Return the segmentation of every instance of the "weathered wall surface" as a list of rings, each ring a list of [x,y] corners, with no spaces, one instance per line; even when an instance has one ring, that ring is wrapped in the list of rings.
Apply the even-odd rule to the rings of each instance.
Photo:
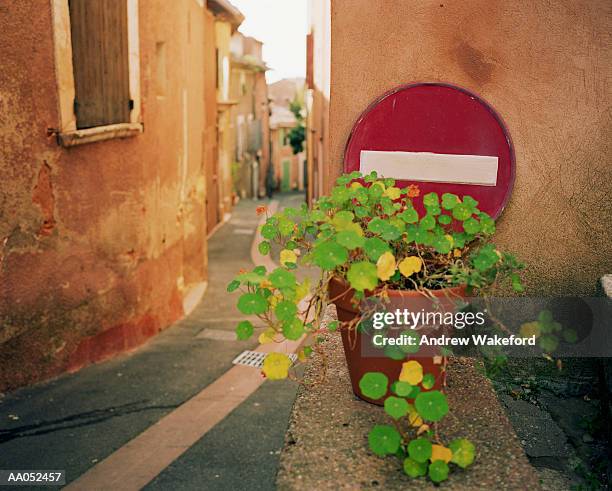
[[[0,392],[102,359],[116,352],[136,346],[182,315],[183,285],[204,279],[206,268],[204,194],[204,180],[202,172],[203,88],[202,57],[203,23],[202,8],[194,1],[176,2],[171,9],[163,0],[140,2],[141,95],[145,133],[135,137],[88,144],[67,149],[59,147],[54,136],[47,136],[48,127],[57,129],[59,122],[50,2],[7,2],[0,7],[0,148]],[[156,46],[160,42],[166,42],[166,90],[159,92]]]
[[[611,147],[612,115],[609,84],[612,79],[612,44],[611,40],[612,4],[606,0],[586,2],[536,0],[532,2],[492,0],[407,2],[403,0],[370,1],[366,0],[333,0],[332,5],[332,37],[330,131],[330,160],[326,182],[328,187],[341,170],[344,146],[354,122],[372,100],[397,85],[418,81],[444,81],[462,86],[479,94],[499,111],[507,124],[515,145],[517,170],[514,192],[509,205],[499,221],[497,243],[519,254],[528,264],[527,279],[531,291],[552,294],[589,294],[595,290],[597,279],[612,270],[612,183]]]

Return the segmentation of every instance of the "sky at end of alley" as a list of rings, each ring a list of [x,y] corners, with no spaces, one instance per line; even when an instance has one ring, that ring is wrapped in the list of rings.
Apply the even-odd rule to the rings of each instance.
[[[307,9],[307,0],[230,0],[232,4],[240,10],[246,18],[238,30],[248,36],[252,36],[263,42],[263,58],[271,69],[266,76],[268,83],[274,82],[284,78],[304,77],[306,61]]]

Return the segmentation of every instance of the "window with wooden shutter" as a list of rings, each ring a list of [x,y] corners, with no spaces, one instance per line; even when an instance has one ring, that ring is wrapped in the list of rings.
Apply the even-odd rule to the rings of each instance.
[[[128,11],[127,0],[69,0],[69,9],[72,45],[72,55],[75,91],[74,109],[77,129],[87,128],[129,122],[133,103],[130,99],[128,43]]]

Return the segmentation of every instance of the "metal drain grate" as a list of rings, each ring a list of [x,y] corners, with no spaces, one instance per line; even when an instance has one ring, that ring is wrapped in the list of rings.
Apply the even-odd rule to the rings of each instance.
[[[264,360],[267,353],[260,352],[247,350],[241,353],[234,359],[232,363],[238,365],[243,365],[255,368],[262,369]],[[290,354],[286,356],[288,356],[294,364],[298,356],[294,354]]]

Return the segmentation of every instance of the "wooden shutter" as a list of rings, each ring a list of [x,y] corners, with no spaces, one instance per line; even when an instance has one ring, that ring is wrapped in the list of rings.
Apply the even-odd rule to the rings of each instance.
[[[127,26],[127,0],[69,0],[70,18],[75,86],[75,111],[78,129],[125,122],[129,122],[130,107]]]

